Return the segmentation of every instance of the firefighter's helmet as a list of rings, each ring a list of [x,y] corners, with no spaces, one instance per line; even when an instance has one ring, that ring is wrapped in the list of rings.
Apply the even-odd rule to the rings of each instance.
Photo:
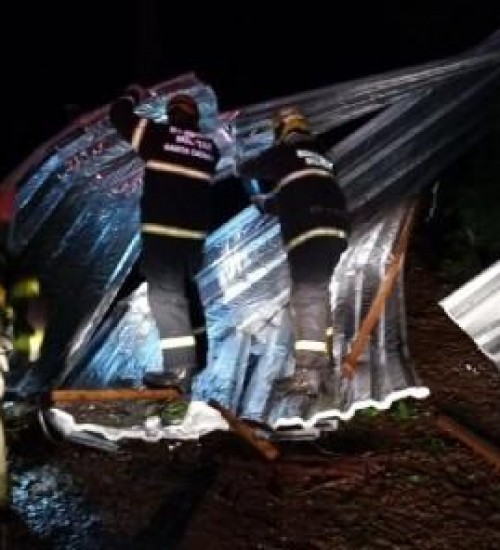
[[[291,136],[296,134],[309,135],[311,134],[309,123],[300,110],[296,108],[286,108],[280,110],[276,115],[274,119],[274,130],[275,140],[278,142],[285,142],[290,139]]]
[[[168,102],[167,110],[169,117],[173,117],[180,116],[191,121],[192,122],[197,124],[199,120],[199,110],[196,102],[191,95],[184,93],[179,93],[172,96]]]

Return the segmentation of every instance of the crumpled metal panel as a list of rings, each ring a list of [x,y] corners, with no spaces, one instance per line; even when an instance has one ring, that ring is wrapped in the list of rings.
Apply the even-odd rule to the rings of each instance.
[[[340,366],[352,340],[373,299],[386,270],[392,248],[407,209],[405,204],[357,226],[353,234],[349,249],[344,253],[332,280],[331,289],[335,339],[334,353],[336,368],[331,374],[328,393],[317,399],[284,397],[273,393],[272,387],[275,380],[293,371],[292,342],[288,307],[289,295],[289,273],[281,241],[278,224],[267,218],[247,241],[233,247],[231,254],[223,254],[203,269],[197,278],[210,321],[211,360],[194,385],[194,398],[204,400],[213,398],[247,418],[276,427],[297,426],[310,429],[322,420],[351,418],[356,409],[372,406],[384,408],[403,396],[424,397],[430,392],[418,380],[405,355],[404,300],[401,290],[392,294],[353,380],[349,383],[341,377]],[[232,233],[231,228],[222,228],[216,238]],[[243,225],[250,213],[243,213]]]
[[[500,32],[477,48],[454,58],[329,87],[227,113],[217,120],[214,91],[191,74],[157,86],[158,96],[140,107],[145,115],[159,120],[164,116],[161,97],[175,89],[190,89],[201,100],[205,126],[225,149],[217,178],[227,176],[235,150],[242,156],[252,155],[271,144],[270,119],[276,107],[297,103],[312,117],[314,131],[327,130],[370,112],[373,118],[332,148],[328,154],[338,167],[340,183],[356,216],[355,232],[350,246],[337,269],[332,286],[332,305],[337,323],[336,359],[338,365],[375,292],[405,209],[401,200],[416,193],[487,130],[492,100],[500,85]],[[143,167],[110,127],[103,109],[84,117],[34,154],[9,180],[23,183],[19,194],[18,215],[12,245],[24,260],[37,266],[53,297],[53,317],[41,363],[31,374],[37,384],[40,378],[61,379],[68,386],[138,385],[144,369],[159,362],[156,333],[145,302],[144,285],[102,320],[139,253],[137,207]],[[335,372],[327,395],[310,403],[271,396],[272,381],[293,368],[287,301],[289,281],[277,224],[273,218],[261,215],[249,207],[207,239],[205,268],[198,277],[207,310],[211,348],[211,364],[199,377],[194,388],[195,397],[216,397],[238,413],[279,427],[294,424],[310,427],[326,418],[349,418],[356,408],[372,405],[384,407],[393,399],[409,393],[419,398],[427,394],[406,362],[402,280],[391,298],[353,382],[347,385]]]
[[[494,94],[498,92],[500,69],[488,73],[465,78],[461,85],[447,84],[417,99],[406,100],[382,113],[349,137],[342,143],[332,149],[330,156],[338,164],[340,180],[351,208],[356,214],[362,217],[382,206],[419,190],[488,130],[489,107],[493,102]]]
[[[357,409],[372,406],[387,408],[396,399],[409,396],[420,398],[428,396],[428,389],[420,383],[407,360],[402,279],[389,300],[370,344],[360,361],[359,372],[350,383],[342,379],[339,367],[385,273],[392,247],[407,209],[404,204],[359,226],[353,234],[350,248],[345,252],[332,280],[332,308],[336,338],[334,353],[337,368],[332,372],[328,394],[318,399],[286,398],[273,393],[273,381],[293,371],[292,340],[288,307],[289,293],[289,275],[278,224],[274,218],[262,215],[253,207],[248,208],[211,236],[207,243],[207,251],[218,245],[218,252],[199,274],[198,281],[207,316],[210,345],[209,366],[199,374],[193,386],[193,400],[215,399],[245,418],[266,423],[274,427],[295,426],[311,429],[320,421],[351,418]],[[75,387],[126,386],[138,384],[146,367],[160,363],[158,337],[146,299],[146,282],[129,299],[123,302],[96,335],[82,362],[86,366],[70,384]],[[238,226],[245,238],[231,243]],[[226,238],[232,246],[223,246]]]
[[[440,303],[447,314],[458,326],[472,338],[480,350],[500,368],[500,260],[445,298]]]
[[[488,72],[498,66],[500,51],[500,32],[497,31],[480,45],[468,52],[445,60],[438,60],[426,64],[359,79],[351,82],[337,84],[268,101],[241,109],[236,122],[237,136],[245,138],[245,149],[252,150],[253,146],[259,148],[258,142],[261,135],[272,131],[271,119],[274,112],[279,108],[291,105],[297,106],[309,117],[316,132],[323,132],[363,115],[400,102],[406,98],[415,97],[430,90],[439,88],[441,84],[460,81],[466,75],[474,76],[478,72]]]

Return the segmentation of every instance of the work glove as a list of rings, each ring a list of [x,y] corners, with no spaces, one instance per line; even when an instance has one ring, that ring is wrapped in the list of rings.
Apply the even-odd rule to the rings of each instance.
[[[278,201],[274,195],[257,194],[250,197],[251,202],[258,208],[261,213],[274,215],[278,215]]]

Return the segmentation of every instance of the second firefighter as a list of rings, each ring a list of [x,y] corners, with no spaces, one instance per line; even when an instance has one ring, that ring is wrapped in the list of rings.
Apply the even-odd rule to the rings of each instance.
[[[331,361],[327,343],[327,330],[330,324],[330,293],[329,288],[335,267],[347,246],[350,224],[345,198],[337,182],[332,164],[322,153],[317,140],[313,137],[306,119],[297,109],[291,108],[278,112],[275,121],[275,144],[258,156],[237,164],[237,175],[246,178],[254,178],[267,187],[267,193],[256,200],[261,208],[278,216],[289,265],[291,281],[290,306],[294,336],[295,371],[291,378],[283,380],[279,385],[284,392],[301,393],[308,395],[317,395],[329,370]]]

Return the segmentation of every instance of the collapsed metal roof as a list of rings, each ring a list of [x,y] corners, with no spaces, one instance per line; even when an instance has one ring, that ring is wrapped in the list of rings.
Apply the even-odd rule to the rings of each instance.
[[[245,156],[270,146],[272,136],[270,120],[277,107],[298,104],[311,119],[314,132],[324,132],[371,113],[370,119],[330,149],[328,155],[338,168],[339,179],[357,221],[352,241],[332,279],[332,302],[337,338],[334,353],[339,366],[378,288],[407,208],[407,201],[488,130],[494,96],[500,87],[500,31],[476,48],[456,57],[273,100],[218,116],[214,91],[192,74],[156,86],[157,96],[139,108],[145,116],[161,120],[164,116],[163,97],[174,90],[189,89],[199,100],[205,127],[226,150],[216,178],[228,176],[235,146]],[[139,254],[138,199],[141,191],[142,164],[111,127],[104,108],[81,118],[37,151],[8,180],[20,185],[12,247],[24,261],[37,267],[52,299],[52,315],[41,362],[20,384],[35,387],[45,378],[73,387],[138,386],[145,368],[159,363],[158,337],[146,303],[144,285],[108,311]],[[310,428],[342,418],[350,418],[356,409],[368,406],[388,407],[393,400],[409,395],[422,398],[429,394],[410,366],[406,344],[403,282],[400,278],[352,381],[345,382],[338,368],[332,375],[329,393],[311,401],[274,395],[271,389],[273,379],[293,369],[288,312],[288,275],[277,221],[250,206],[212,234],[207,240],[205,266],[197,277],[207,313],[212,360],[193,385],[194,399],[217,399],[238,414],[276,427],[295,426]]]
[[[451,319],[474,340],[479,349],[500,368],[500,260],[493,265],[442,300],[440,304]]]

